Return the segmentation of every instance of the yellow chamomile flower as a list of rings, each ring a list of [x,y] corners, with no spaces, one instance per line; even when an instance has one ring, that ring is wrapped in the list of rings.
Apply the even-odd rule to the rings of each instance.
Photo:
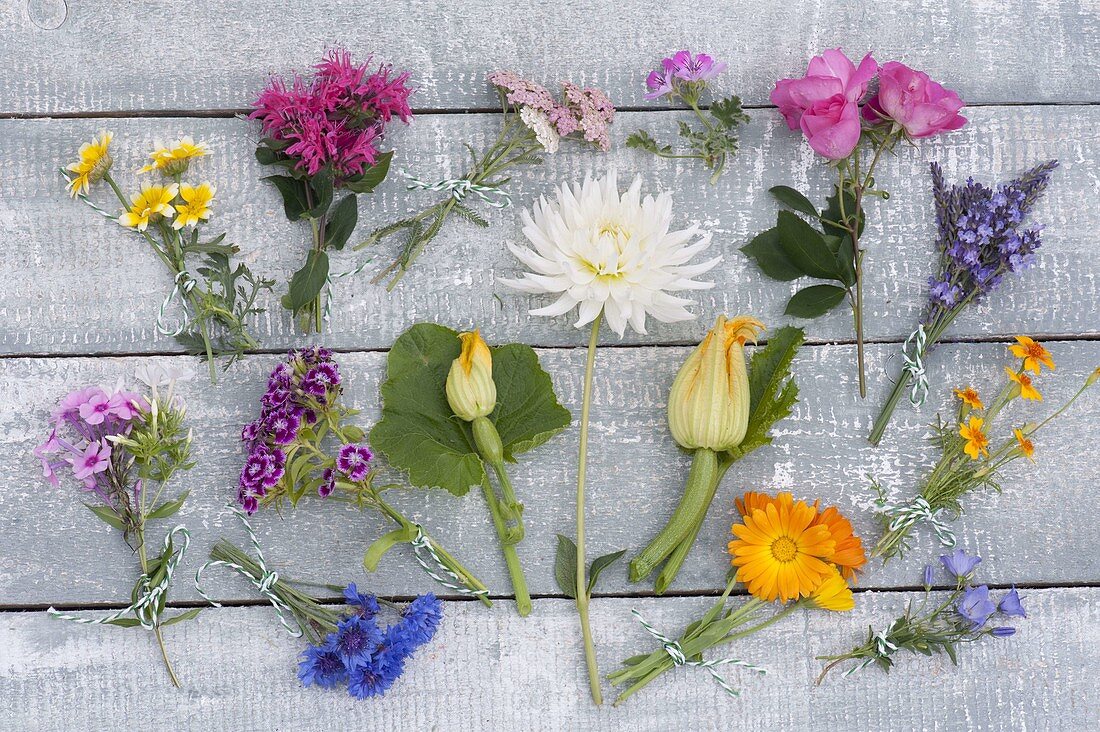
[[[143,173],[159,170],[168,176],[179,175],[187,171],[191,159],[207,156],[209,151],[205,143],[201,142],[196,143],[189,135],[178,140],[170,146],[159,148],[150,153],[151,163],[139,169],[138,173]]]
[[[124,227],[145,231],[153,216],[169,216],[175,212],[172,202],[178,193],[178,185],[174,183],[166,186],[145,183],[140,192],[132,196],[130,209],[119,216],[118,221]]]
[[[980,454],[989,457],[988,448],[989,440],[982,429],[984,423],[983,419],[971,416],[967,424],[960,425],[959,433],[967,442],[964,448],[965,453],[974,460],[978,459]]]
[[[109,146],[112,140],[112,132],[102,132],[100,136],[81,146],[79,150],[79,160],[66,166],[66,170],[72,173],[68,187],[71,196],[75,197],[82,193],[86,193],[91,185],[100,181],[108,172],[112,164],[112,159],[109,153]]]
[[[210,207],[216,192],[216,186],[205,182],[197,186],[181,184],[179,188],[179,195],[183,202],[175,206],[176,214],[172,227],[178,230],[186,226],[196,226],[210,217],[211,211]]]

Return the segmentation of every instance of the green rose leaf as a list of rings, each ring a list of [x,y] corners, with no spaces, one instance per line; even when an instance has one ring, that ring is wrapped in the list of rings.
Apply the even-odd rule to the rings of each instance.
[[[381,388],[383,401],[382,418],[371,431],[370,442],[397,468],[408,472],[411,483],[421,487],[440,487],[460,496],[485,479],[484,467],[475,446],[470,425],[455,416],[446,399],[445,385],[450,366],[461,350],[457,332],[437,324],[423,323],[413,326],[397,339],[388,357],[387,377]],[[534,350],[518,343],[491,348],[494,380],[497,390],[497,407],[489,416],[500,436],[506,460],[540,445],[570,424],[571,414],[558,403],[548,374],[541,368]]]
[[[838,236],[842,236],[848,233],[846,229],[835,224],[843,222],[840,208],[839,190],[835,185],[833,194],[826,199],[826,208],[821,214],[822,226],[827,233]],[[848,217],[853,217],[855,210],[855,199],[851,192],[846,192],[844,198],[844,214]],[[861,237],[866,222],[861,209],[859,222],[858,233]]]
[[[789,300],[785,310],[785,314],[805,318],[815,318],[827,312],[842,302],[847,291],[845,288],[832,285],[815,285],[800,290]]]
[[[818,218],[819,214],[816,208],[805,195],[792,187],[780,185],[769,189],[769,193],[780,202],[792,209],[809,215]]]
[[[801,277],[804,273],[790,261],[780,246],[778,227],[773,227],[759,234],[747,245],[740,249],[746,256],[755,261],[764,274],[773,279],[784,281],[790,281]]]
[[[839,274],[834,253],[829,247],[822,234],[797,215],[788,211],[779,211],[777,225],[780,247],[791,263],[808,276],[824,279],[839,279]]]

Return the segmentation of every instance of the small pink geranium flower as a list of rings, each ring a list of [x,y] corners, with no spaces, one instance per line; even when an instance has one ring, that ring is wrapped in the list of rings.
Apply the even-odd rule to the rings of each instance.
[[[97,440],[89,443],[82,456],[72,459],[74,475],[77,479],[86,481],[94,475],[106,471],[110,465],[111,449],[110,445]]]

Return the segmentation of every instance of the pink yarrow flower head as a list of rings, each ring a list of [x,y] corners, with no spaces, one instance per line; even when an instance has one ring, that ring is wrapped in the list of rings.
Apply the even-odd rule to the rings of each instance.
[[[615,111],[614,106],[604,92],[595,88],[583,88],[570,82],[563,82],[564,104],[556,107],[547,116],[560,135],[565,136],[578,131],[582,133],[585,140],[593,144],[600,150],[605,152],[610,149],[610,124],[614,121]]]
[[[946,89],[923,72],[915,70],[899,62],[889,61],[880,69],[878,91],[865,106],[862,113],[864,118],[873,124],[891,122],[898,124],[904,129],[907,136],[914,139],[932,136],[941,132],[958,129],[964,126],[968,120],[957,113],[963,108],[964,103],[956,92]]]
[[[547,114],[554,110],[557,104],[552,95],[546,88],[534,82],[525,79],[513,72],[507,71],[496,71],[488,75],[488,81],[502,93],[507,102],[518,107],[529,107]]]
[[[310,81],[295,73],[289,81],[273,77],[254,103],[250,118],[260,120],[264,134],[282,146],[280,152],[295,161],[295,167],[313,176],[326,167],[331,169],[337,182],[362,174],[365,168],[376,163],[379,153],[377,144],[383,139],[386,125],[396,118],[407,124],[412,116],[408,100],[413,91],[408,85],[409,72],[395,73],[390,66],[382,64],[372,71],[371,58],[362,64],[355,64],[346,50],[334,49],[326,52]]]

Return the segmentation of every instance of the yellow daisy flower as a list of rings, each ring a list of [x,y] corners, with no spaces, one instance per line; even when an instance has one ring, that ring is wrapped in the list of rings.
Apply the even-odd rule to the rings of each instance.
[[[181,229],[186,226],[197,226],[200,222],[208,219],[211,213],[210,205],[216,192],[216,187],[209,183],[204,182],[197,186],[182,184],[179,189],[179,196],[185,202],[176,206],[176,217],[172,225],[174,229]]]
[[[1056,368],[1050,353],[1040,344],[1029,337],[1017,335],[1016,339],[1018,343],[1009,347],[1012,354],[1018,358],[1023,358],[1023,370],[1030,370],[1036,375],[1040,375],[1040,366],[1043,365],[1052,371]]]
[[[749,592],[759,599],[770,601],[778,599],[783,602],[809,595],[834,568],[822,560],[834,554],[835,543],[827,525],[811,525],[818,513],[802,500],[795,503],[768,504],[764,509],[754,509],[752,516],[743,517],[743,523],[733,525],[731,531],[738,538],[728,544],[733,566],[738,567],[736,578],[747,586]]]
[[[966,405],[974,409],[984,409],[984,405],[978,393],[974,388],[968,386],[964,389],[955,389],[954,394]]]
[[[89,143],[83,144],[79,150],[79,160],[66,166],[66,170],[72,173],[68,187],[71,196],[75,198],[78,194],[86,193],[91,185],[101,180],[109,170],[112,164],[112,159],[109,153],[109,146],[113,138],[112,133],[104,131]]]
[[[968,424],[960,425],[959,433],[967,442],[964,450],[973,460],[977,460],[980,454],[988,457],[988,447],[989,441],[982,429],[984,422],[982,418],[971,416]]]
[[[1013,433],[1018,443],[1018,448],[1021,454],[1033,462],[1034,446],[1033,442],[1025,436],[1021,429],[1014,429]]]
[[[137,173],[143,173],[160,170],[166,175],[179,175],[186,171],[192,159],[209,155],[209,150],[204,142],[195,143],[189,135],[178,140],[170,146],[156,149],[150,153],[151,163],[139,169]]]
[[[1018,373],[1008,367],[1004,368],[1010,380],[1018,384],[1020,388],[1020,396],[1025,399],[1038,401],[1042,401],[1042,397],[1040,393],[1032,384],[1030,377],[1022,372]]]
[[[853,594],[849,586],[835,566],[819,585],[810,593],[809,598],[813,605],[824,610],[839,612],[849,611],[854,608],[855,603]]]
[[[156,185],[145,183],[140,192],[132,196],[130,210],[120,215],[118,221],[123,227],[145,231],[152,217],[157,215],[166,216],[172,215],[175,211],[171,203],[175,198],[178,192],[178,185],[174,183],[170,185]]]

